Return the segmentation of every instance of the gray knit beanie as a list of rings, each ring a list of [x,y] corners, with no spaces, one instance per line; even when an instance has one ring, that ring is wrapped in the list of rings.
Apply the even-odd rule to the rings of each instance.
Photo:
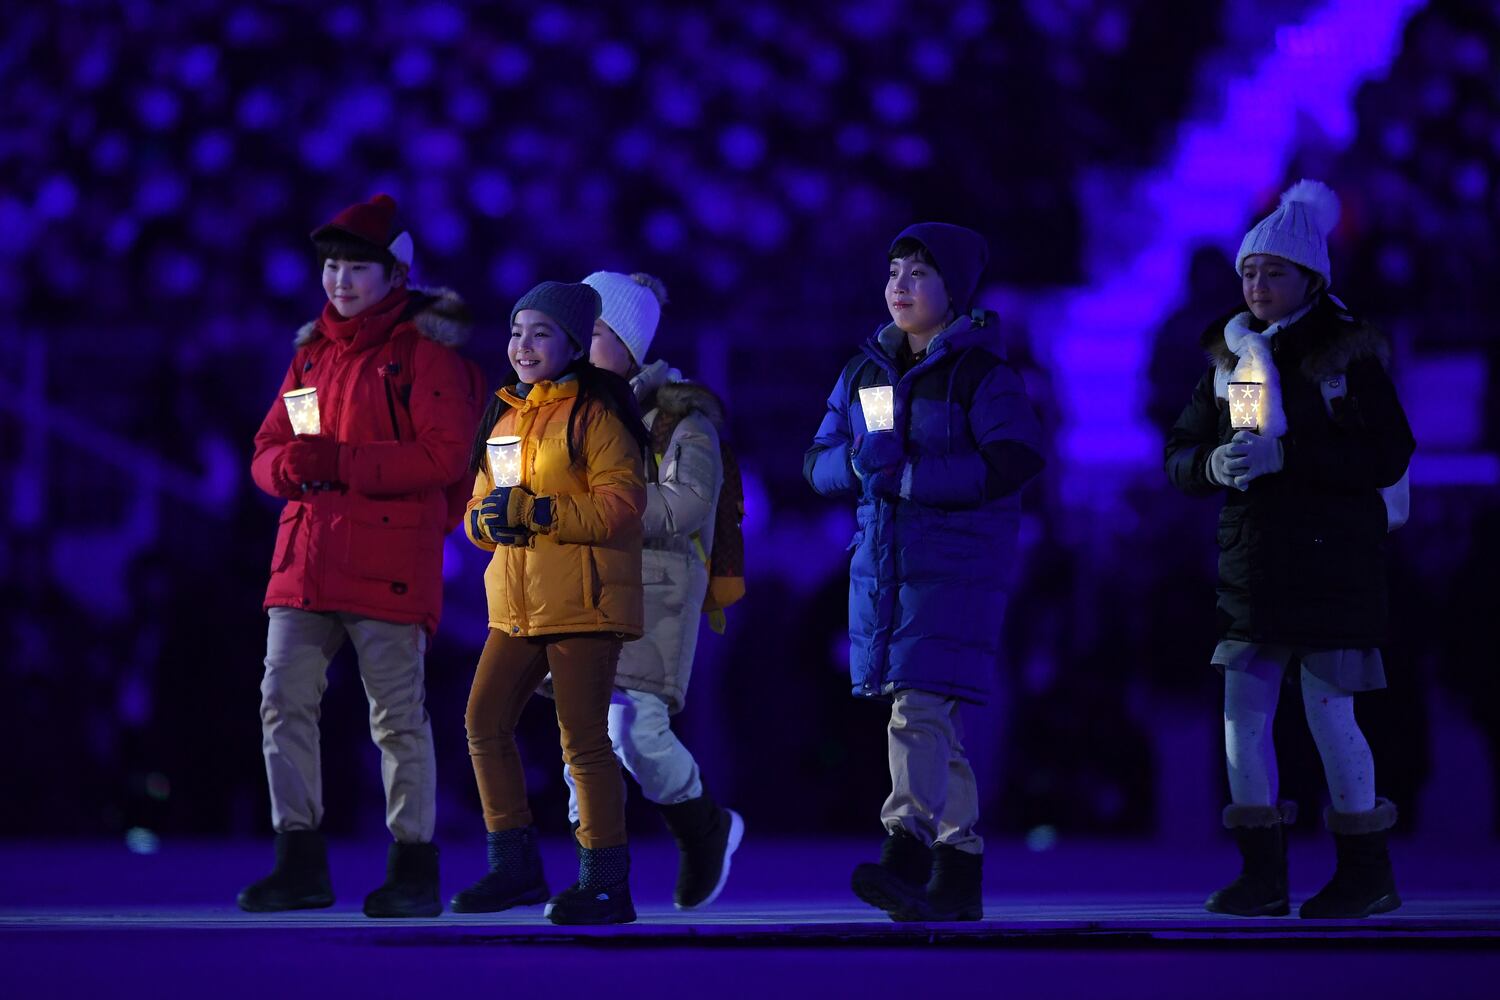
[[[553,319],[578,349],[587,351],[591,343],[594,321],[600,317],[602,305],[599,294],[587,284],[546,281],[537,285],[527,292],[517,301],[510,314],[512,325],[519,311],[530,309],[540,311]]]

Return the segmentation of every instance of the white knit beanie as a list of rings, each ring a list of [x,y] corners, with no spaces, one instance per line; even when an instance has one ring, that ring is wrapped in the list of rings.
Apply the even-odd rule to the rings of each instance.
[[[667,300],[665,287],[658,279],[643,273],[625,274],[616,272],[598,271],[584,278],[583,282],[598,291],[603,303],[601,318],[619,336],[637,365],[642,365],[658,326],[662,306]]]
[[[1281,195],[1279,207],[1249,231],[1243,239],[1236,260],[1236,271],[1242,274],[1245,258],[1255,254],[1267,254],[1281,257],[1321,275],[1325,287],[1332,283],[1326,238],[1340,218],[1339,198],[1327,185],[1315,180],[1302,179]]]

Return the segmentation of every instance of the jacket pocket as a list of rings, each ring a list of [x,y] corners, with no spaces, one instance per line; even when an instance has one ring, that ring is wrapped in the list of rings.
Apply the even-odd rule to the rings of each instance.
[[[273,573],[281,572],[288,568],[292,560],[295,549],[294,540],[302,521],[305,508],[302,503],[288,503],[281,512],[273,554],[271,569]]]
[[[421,504],[387,502],[363,504],[350,512],[348,566],[358,576],[393,582],[408,583],[412,580],[416,557],[423,540],[423,508]]]
[[[598,608],[601,583],[593,546],[589,545],[580,545],[581,575],[584,607],[589,610],[594,610]]]
[[[1234,511],[1232,516],[1230,510],[1226,509],[1220,516],[1216,531],[1216,541],[1220,551],[1232,549],[1242,534],[1244,518],[1241,511]]]

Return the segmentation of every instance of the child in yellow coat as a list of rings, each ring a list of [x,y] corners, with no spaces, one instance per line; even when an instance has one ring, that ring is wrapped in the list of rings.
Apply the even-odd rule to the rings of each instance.
[[[485,574],[490,632],[478,663],[466,714],[468,740],[488,833],[489,874],[451,901],[454,912],[492,912],[548,899],[514,731],[522,709],[547,673],[551,674],[564,760],[577,788],[580,806],[578,882],[547,902],[546,915],[558,924],[624,923],[636,919],[629,892],[623,785],[606,724],[622,642],[642,635],[642,515],[645,507],[644,458],[648,438],[627,381],[588,363],[587,352],[601,300],[588,285],[545,282],[522,296],[513,310],[509,356],[519,381],[498,391],[479,428],[472,457],[477,479],[464,526],[473,544],[494,554]],[[485,441],[493,435],[521,438],[521,485],[496,487],[485,459]]]

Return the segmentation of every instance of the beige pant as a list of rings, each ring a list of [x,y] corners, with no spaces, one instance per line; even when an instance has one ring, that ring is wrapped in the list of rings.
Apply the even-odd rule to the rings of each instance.
[[[274,829],[279,832],[318,829],[323,817],[322,786],[318,723],[329,663],[347,638],[355,647],[361,677],[369,703],[371,737],[381,752],[387,828],[400,843],[430,843],[435,825],[435,761],[430,723],[424,702],[424,660],[428,637],[420,626],[392,623],[341,612],[312,612],[274,606],[268,610],[269,623],[260,715]]]
[[[975,855],[983,852],[983,840],[973,831],[978,819],[978,796],[975,776],[964,754],[959,702],[936,694],[910,689],[894,693],[888,736],[888,751],[893,790],[880,811],[882,823],[888,831],[903,829],[927,845],[941,843]]]

